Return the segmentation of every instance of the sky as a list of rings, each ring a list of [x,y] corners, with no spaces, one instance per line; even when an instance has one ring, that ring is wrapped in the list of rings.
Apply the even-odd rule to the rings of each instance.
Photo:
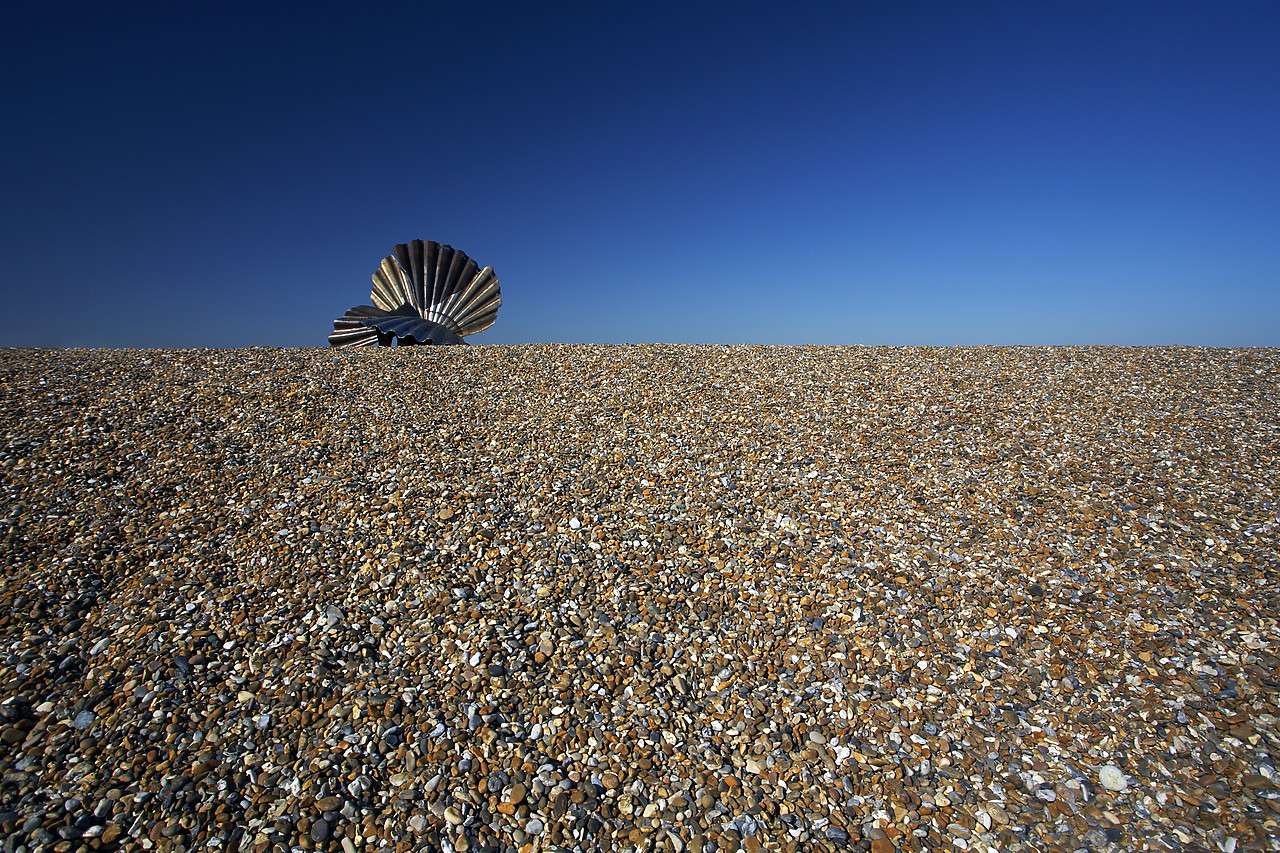
[[[324,346],[334,318],[369,299],[370,276],[394,244],[420,238],[451,244],[497,272],[504,300],[495,325],[470,343],[710,343],[948,345],[1164,344],[1280,347],[1280,2],[991,2],[301,3],[39,3],[9,4],[0,33],[0,309],[0,346],[177,347]]]

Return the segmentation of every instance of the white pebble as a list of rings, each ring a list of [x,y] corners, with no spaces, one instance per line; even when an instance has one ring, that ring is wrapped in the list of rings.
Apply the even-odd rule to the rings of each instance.
[[[1103,787],[1115,792],[1124,791],[1128,786],[1128,782],[1123,772],[1117,767],[1113,765],[1108,765],[1103,767],[1099,771],[1099,780]]]

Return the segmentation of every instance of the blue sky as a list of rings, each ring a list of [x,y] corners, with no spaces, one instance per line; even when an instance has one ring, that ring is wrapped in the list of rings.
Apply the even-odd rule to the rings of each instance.
[[[506,4],[32,3],[10,7],[0,39],[3,194],[0,198],[0,346],[322,346],[336,316],[369,298],[370,275],[395,243],[420,238],[447,242],[497,270],[504,298],[495,326],[471,342],[657,342],[872,344],[1166,344],[1280,347],[1280,3],[1109,2],[657,3]]]

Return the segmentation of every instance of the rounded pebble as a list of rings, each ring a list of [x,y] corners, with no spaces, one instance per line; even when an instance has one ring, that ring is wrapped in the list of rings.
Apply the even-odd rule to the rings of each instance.
[[[1124,773],[1117,767],[1113,765],[1108,765],[1101,767],[1098,773],[1099,782],[1105,788],[1109,790],[1118,792],[1123,791],[1128,787],[1128,781]]]

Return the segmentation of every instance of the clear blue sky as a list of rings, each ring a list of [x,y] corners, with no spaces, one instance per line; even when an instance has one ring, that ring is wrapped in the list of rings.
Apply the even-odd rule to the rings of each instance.
[[[494,326],[472,343],[673,341],[847,344],[1110,344],[1280,345],[1280,2],[1210,2],[544,3],[41,3],[9,3],[0,32],[3,192],[0,196],[0,346],[319,346],[347,307],[369,301],[370,275],[394,244],[420,237],[449,243],[497,270],[505,301]]]

